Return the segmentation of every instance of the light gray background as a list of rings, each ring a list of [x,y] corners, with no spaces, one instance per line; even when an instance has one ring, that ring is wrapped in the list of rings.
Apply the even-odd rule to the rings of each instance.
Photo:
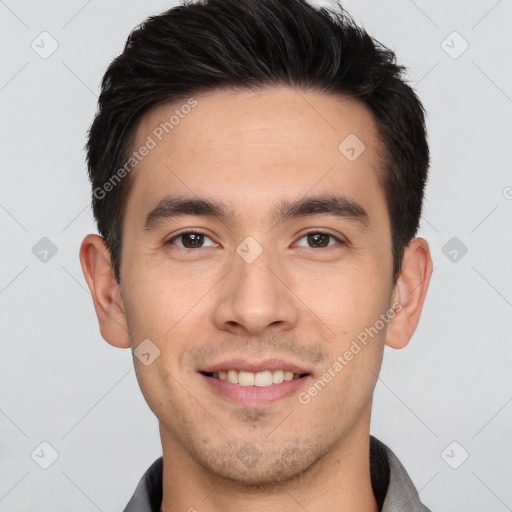
[[[77,258],[83,236],[94,230],[84,159],[85,135],[95,112],[99,82],[109,62],[122,51],[128,32],[150,14],[161,12],[176,4],[169,1],[0,0],[0,42],[3,54],[0,70],[1,145],[0,217],[2,237],[0,275],[0,512],[121,511],[142,474],[161,451],[157,422],[144,401],[136,381],[130,352],[113,348],[101,339],[91,299]],[[374,37],[396,50],[428,112],[432,165],[420,235],[430,241],[435,268],[421,323],[408,348],[401,351],[386,349],[381,378],[376,388],[372,431],[398,454],[419,490],[422,500],[434,511],[512,511],[512,428],[512,345],[511,340],[512,274],[509,270],[512,254],[512,210],[511,135],[512,131],[511,0],[451,1],[397,0],[384,2],[353,0],[343,4]],[[30,456],[46,440],[58,453],[58,459],[45,471]],[[30,47],[45,30],[58,42],[58,49],[45,60]],[[44,264],[31,250],[42,237],[48,237],[59,251]],[[454,262],[453,247],[442,248],[455,236],[469,251]],[[465,43],[454,31],[470,44],[467,50],[455,59]],[[470,457],[455,470],[462,461],[466,450]]]

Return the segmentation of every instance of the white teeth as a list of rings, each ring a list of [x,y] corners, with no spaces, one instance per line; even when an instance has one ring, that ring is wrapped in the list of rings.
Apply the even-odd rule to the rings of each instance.
[[[272,383],[272,372],[268,371],[262,371],[264,372],[259,372],[255,374],[254,383],[255,386],[261,387],[270,386]]]
[[[226,380],[231,383],[249,387],[249,386],[266,387],[275,384],[279,384],[285,381],[295,380],[300,378],[300,374],[295,374],[291,371],[286,371],[282,370],[254,372],[231,370],[214,372],[213,377],[222,380]]]
[[[239,371],[238,384],[244,386],[254,386],[255,380],[255,374],[251,372]]]
[[[283,382],[284,378],[284,374],[283,370],[279,370],[272,372],[273,374],[272,382],[275,384],[278,384]]]
[[[238,374],[239,373],[235,370],[229,370],[227,373],[227,380],[231,383],[238,384],[239,379]]]

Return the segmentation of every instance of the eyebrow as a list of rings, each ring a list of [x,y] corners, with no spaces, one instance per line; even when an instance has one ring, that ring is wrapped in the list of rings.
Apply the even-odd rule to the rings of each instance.
[[[369,224],[369,216],[366,210],[357,202],[341,194],[328,194],[314,197],[305,197],[294,201],[283,200],[276,205],[272,212],[273,221],[277,224],[289,219],[321,214],[326,214],[346,219],[366,228]],[[155,208],[150,211],[145,218],[144,230],[151,230],[164,221],[186,215],[216,218],[223,221],[232,221],[235,217],[234,211],[221,201],[204,198],[177,196],[166,196],[159,201]]]

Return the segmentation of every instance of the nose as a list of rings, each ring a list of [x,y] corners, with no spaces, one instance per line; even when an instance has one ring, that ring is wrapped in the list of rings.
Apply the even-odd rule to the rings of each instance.
[[[264,252],[254,261],[250,263],[246,261],[237,254],[233,254],[233,268],[226,276],[221,293],[214,309],[214,322],[217,328],[234,334],[248,336],[260,336],[272,331],[284,331],[294,328],[298,322],[299,314],[298,304],[299,300],[290,287],[286,269],[274,261]]]

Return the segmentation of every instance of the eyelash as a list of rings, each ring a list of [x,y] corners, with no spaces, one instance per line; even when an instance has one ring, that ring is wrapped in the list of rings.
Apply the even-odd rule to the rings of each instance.
[[[211,238],[203,232],[194,230],[187,230],[179,233],[175,235],[164,244],[167,245],[173,245],[174,241],[185,235],[192,234],[203,235],[211,240]],[[325,235],[336,241],[340,245],[345,245],[345,242],[339,238],[327,232],[317,230],[313,230],[303,234],[298,240],[301,240],[307,236],[316,234]],[[333,246],[322,247],[318,248],[310,247],[308,248],[315,249],[325,249]],[[179,247],[187,250],[196,250],[192,248],[183,247]],[[195,249],[203,248],[202,246]]]

